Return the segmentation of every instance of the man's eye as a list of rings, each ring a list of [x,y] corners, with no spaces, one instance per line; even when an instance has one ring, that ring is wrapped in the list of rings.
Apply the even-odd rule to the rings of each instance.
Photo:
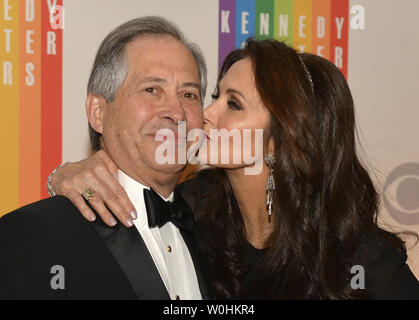
[[[191,100],[195,100],[198,99],[197,95],[193,93],[189,92],[188,92],[184,94],[184,98]]]
[[[151,87],[150,88],[146,88],[145,91],[146,92],[151,94],[155,94],[157,92],[157,88]]]

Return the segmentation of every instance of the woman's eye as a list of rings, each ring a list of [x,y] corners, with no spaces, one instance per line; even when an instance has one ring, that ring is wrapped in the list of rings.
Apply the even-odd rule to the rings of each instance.
[[[212,94],[211,95],[213,101],[217,100],[219,97],[219,95],[214,93]]]
[[[242,110],[242,107],[236,102],[232,100],[230,100],[229,99],[228,104],[230,108],[230,109],[237,110]]]

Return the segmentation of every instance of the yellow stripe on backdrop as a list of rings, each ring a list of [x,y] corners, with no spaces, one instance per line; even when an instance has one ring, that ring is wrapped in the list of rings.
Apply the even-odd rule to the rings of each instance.
[[[302,52],[311,52],[312,25],[312,0],[294,0],[294,15],[293,38],[293,47],[298,50]]]
[[[0,82],[0,144],[1,148],[0,167],[0,215],[5,213],[18,207],[19,195],[19,88],[19,0],[9,0],[7,1],[2,1],[0,7],[0,68],[1,75]]]

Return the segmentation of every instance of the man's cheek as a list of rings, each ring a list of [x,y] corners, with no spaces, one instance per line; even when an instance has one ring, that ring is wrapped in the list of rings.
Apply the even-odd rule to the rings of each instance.
[[[188,128],[192,129],[197,128],[203,129],[203,112],[202,108],[200,108],[191,113],[191,114],[188,120],[188,117],[187,119]]]

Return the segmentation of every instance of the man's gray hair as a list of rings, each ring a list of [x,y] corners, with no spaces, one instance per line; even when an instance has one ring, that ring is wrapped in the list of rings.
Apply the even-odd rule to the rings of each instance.
[[[125,54],[125,47],[132,41],[139,36],[152,35],[160,36],[167,35],[183,43],[190,51],[197,63],[201,90],[201,103],[203,103],[206,91],[207,81],[207,71],[205,61],[200,49],[197,45],[188,41],[180,30],[175,25],[163,18],[155,16],[149,16],[147,17],[142,17],[131,20],[121,25],[108,34],[99,47],[90,75],[88,83],[87,92],[103,97],[107,101],[111,103],[114,99],[117,91],[123,83],[128,73],[128,65]],[[89,134],[93,150],[100,150],[100,134],[95,131],[89,124]]]

